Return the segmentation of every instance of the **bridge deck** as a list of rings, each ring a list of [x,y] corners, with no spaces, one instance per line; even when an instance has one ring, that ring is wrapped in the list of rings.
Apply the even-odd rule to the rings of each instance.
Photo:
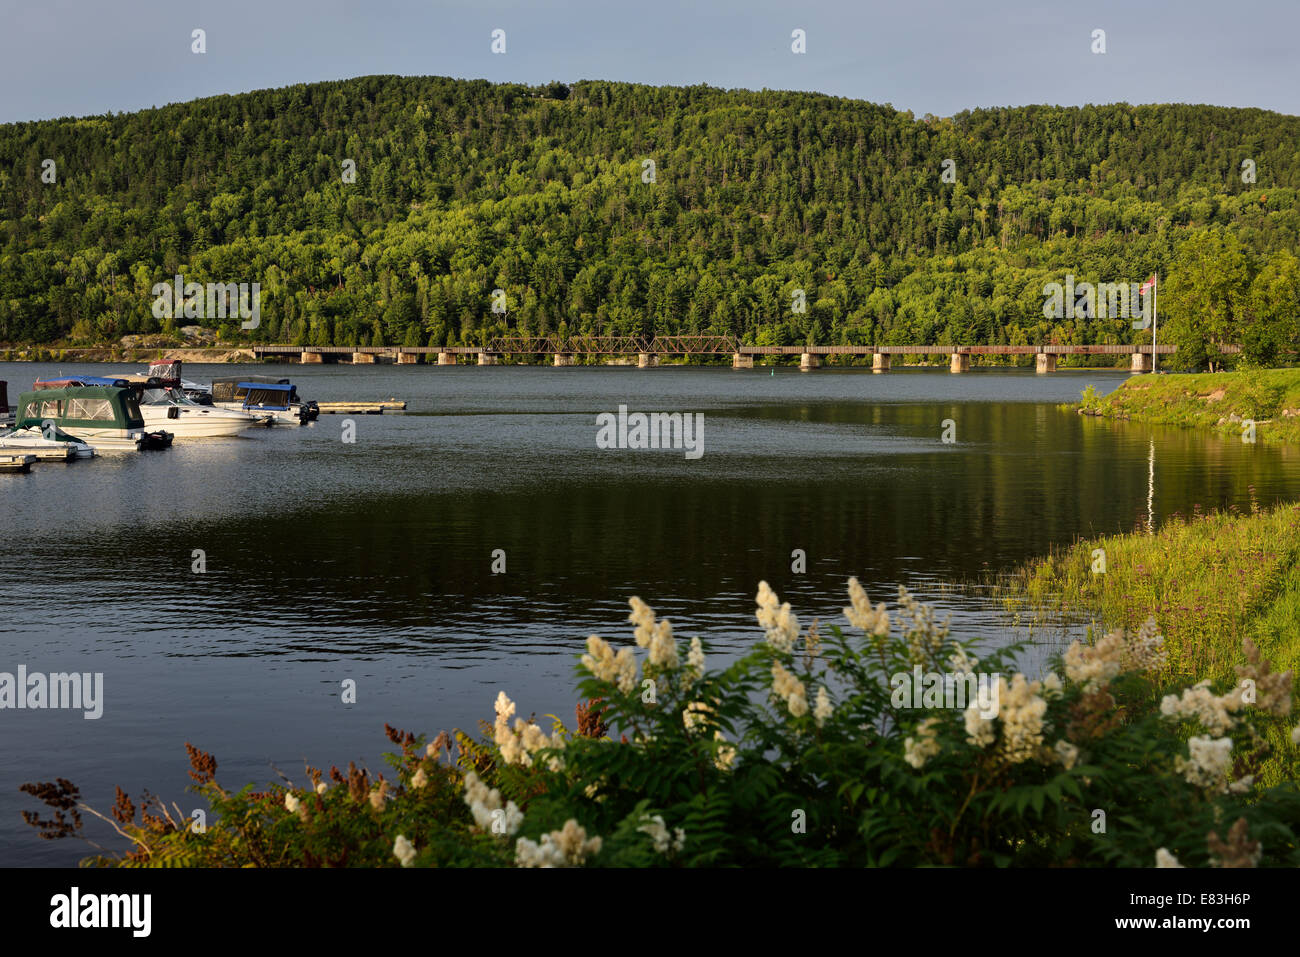
[[[1152,354],[1151,345],[1111,344],[975,345],[744,345],[731,338],[710,336],[612,337],[574,337],[564,340],[554,337],[514,337],[489,340],[487,346],[432,346],[410,347],[384,346],[308,346],[284,344],[253,345],[252,350],[256,356],[300,356],[306,352],[323,356],[378,355],[388,356],[449,354],[454,355],[554,355],[578,354],[623,355],[768,355],[791,356],[806,354],[819,356],[838,355],[862,356],[883,355],[1097,355]],[[1177,352],[1176,346],[1161,343],[1155,350],[1160,356]],[[1219,348],[1222,353],[1239,353],[1239,345],[1224,345]]]

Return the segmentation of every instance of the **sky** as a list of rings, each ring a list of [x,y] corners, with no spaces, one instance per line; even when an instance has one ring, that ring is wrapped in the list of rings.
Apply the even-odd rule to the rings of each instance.
[[[1105,103],[1204,103],[1300,113],[1300,2],[1293,0],[836,0],[197,0],[0,0],[0,122],[125,112],[206,96],[373,74],[435,75],[528,83],[598,79],[657,84],[816,91],[942,116],[981,106]],[[192,52],[194,29],[205,30],[206,53]],[[505,30],[505,53],[492,52],[493,30]],[[792,52],[794,30],[805,31],[806,53]],[[1105,30],[1105,53],[1093,53],[1095,30]]]

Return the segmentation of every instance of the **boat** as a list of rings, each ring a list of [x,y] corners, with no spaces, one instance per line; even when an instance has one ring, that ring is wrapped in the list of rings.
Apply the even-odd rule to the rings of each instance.
[[[14,419],[14,415],[8,404],[7,395],[7,382],[4,380],[0,380],[0,427],[10,426]]]
[[[148,432],[132,389],[108,385],[67,385],[60,387],[49,387],[20,394],[18,399],[16,429],[55,430],[88,443],[98,452],[164,448],[172,444],[173,434],[164,430]]]
[[[34,382],[35,389],[59,388],[75,385],[88,386],[97,385],[129,389],[133,392],[146,427],[163,426],[176,437],[189,438],[231,436],[255,425],[267,425],[267,417],[201,405],[188,399],[179,389],[179,380],[139,375],[124,375],[115,377],[81,377]]]
[[[47,428],[33,426],[0,433],[0,454],[23,453],[34,455],[41,461],[69,461],[75,459],[93,457],[95,453],[93,447],[50,424]]]
[[[321,412],[315,401],[303,402],[290,380],[259,376],[237,376],[214,379],[210,387],[213,403],[216,407],[237,410],[245,410],[250,390],[268,389],[265,393],[259,393],[259,398],[265,405],[265,410],[273,416],[272,424],[303,424],[316,420]],[[286,401],[272,409],[270,402],[279,403],[282,399]],[[254,412],[264,406],[256,404],[251,408]],[[271,386],[284,388],[266,389]]]
[[[31,464],[36,461],[36,456],[29,454],[0,454],[0,472],[23,473],[30,471]]]
[[[182,373],[183,361],[179,359],[165,359],[149,365],[147,375],[163,379],[174,379],[178,381],[180,390],[188,398],[197,404],[211,406],[213,402],[209,388],[198,383],[184,379]]]

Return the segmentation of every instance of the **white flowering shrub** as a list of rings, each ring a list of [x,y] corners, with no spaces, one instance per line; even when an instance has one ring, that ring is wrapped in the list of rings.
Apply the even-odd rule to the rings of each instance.
[[[214,810],[202,834],[151,796],[139,809],[121,792],[110,819],[131,849],[93,862],[114,865],[441,866],[1298,866],[1300,744],[1290,671],[1278,675],[1248,641],[1233,685],[1160,686],[1166,656],[1155,624],[1072,645],[1042,676],[1017,672],[1015,646],[979,659],[903,589],[892,612],[850,579],[846,629],[802,624],[765,582],[758,587],[756,618],[763,634],[749,653],[721,669],[709,669],[709,648],[696,637],[681,653],[671,624],[638,598],[631,599],[632,644],[618,649],[592,635],[578,665],[580,703],[574,730],[554,718],[544,730],[501,691],[481,739],[442,733],[433,742],[390,727],[392,778],[358,769],[309,770],[310,784],[228,793],[217,784],[215,759],[191,747],[192,778]],[[996,675],[996,695],[957,707],[895,708],[890,678],[916,669],[941,674]],[[73,784],[63,781],[24,787],[55,812],[49,820],[24,812],[46,837],[78,835],[83,805]],[[1285,771],[1286,784],[1264,789],[1255,778],[1266,758]],[[1285,755],[1267,742],[1289,741]]]

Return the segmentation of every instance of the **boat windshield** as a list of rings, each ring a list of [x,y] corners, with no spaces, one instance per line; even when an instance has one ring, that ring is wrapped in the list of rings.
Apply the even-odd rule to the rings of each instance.
[[[141,399],[142,404],[149,405],[171,405],[179,403],[173,390],[166,388],[149,388],[142,390]]]

